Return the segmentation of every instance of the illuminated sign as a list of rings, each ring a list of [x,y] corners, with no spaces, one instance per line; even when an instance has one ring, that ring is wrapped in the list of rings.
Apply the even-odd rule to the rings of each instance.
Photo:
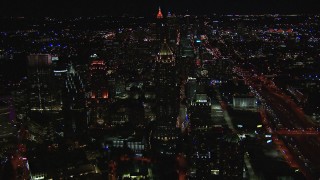
[[[195,102],[207,102],[207,100],[198,100]]]
[[[67,70],[54,70],[54,73],[62,73],[67,72]]]

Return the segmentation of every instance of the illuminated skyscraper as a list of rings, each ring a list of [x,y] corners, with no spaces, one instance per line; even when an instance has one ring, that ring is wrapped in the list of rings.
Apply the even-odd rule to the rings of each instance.
[[[190,173],[189,175],[190,179],[219,179],[220,163],[219,164],[221,153],[221,148],[219,139],[221,138],[222,134],[214,131],[202,133],[198,132],[194,133],[191,137],[191,146],[189,152],[188,157],[190,164]]]
[[[179,104],[179,87],[177,81],[177,76],[175,62],[175,57],[173,53],[168,45],[165,40],[156,58],[155,63],[155,72],[156,96],[156,127],[153,132],[153,136],[155,141],[155,149],[163,154],[174,154],[176,146],[176,141],[178,137],[178,131],[176,127],[176,123],[178,114]]]
[[[196,94],[192,101],[191,100],[191,105],[189,109],[190,116],[191,130],[191,131],[195,131],[204,132],[210,130],[213,124],[212,125],[211,116],[211,99],[205,94]]]
[[[156,39],[160,41],[160,42],[164,42],[163,41],[167,36],[167,28],[166,19],[164,18],[160,7],[159,8],[156,19]]]
[[[244,148],[243,141],[239,138],[237,134],[229,134],[224,137],[223,138],[221,144],[221,151],[220,170],[219,174],[222,179],[241,179],[243,178],[244,158]]]
[[[85,88],[84,83],[82,79],[78,73],[74,70],[72,65],[71,63],[70,68],[70,69],[67,73],[63,94],[63,105],[65,121],[64,124],[64,128],[65,136],[69,137],[71,136],[80,135],[80,136],[84,134],[86,130],[87,126],[87,122],[85,102]]]
[[[55,81],[54,77],[54,73],[52,65],[52,56],[48,54],[33,54],[28,56],[28,86],[29,84],[28,93],[28,116],[32,122],[28,125],[30,125],[30,133],[38,140],[44,140],[42,139],[53,140],[56,136],[56,132],[61,132],[62,130],[58,128],[61,124],[62,114],[62,103],[60,94],[59,87]]]
[[[106,70],[106,65],[104,60],[95,60],[91,62],[90,69],[90,84],[91,96],[92,100],[98,104],[100,104],[104,103],[106,99],[108,99],[107,81]]]
[[[89,86],[90,90],[89,92],[88,105],[90,109],[90,113],[91,121],[93,124],[98,123],[98,124],[102,124],[105,122],[104,115],[107,103],[108,103],[108,96],[107,81],[108,83],[107,74],[107,68],[104,60],[100,59],[96,59],[98,58],[96,56],[92,61],[89,68],[90,72],[89,81],[90,85]]]
[[[180,39],[179,35],[180,37],[180,29],[178,25],[178,21],[175,15],[170,13],[171,12],[168,12],[167,19],[167,30],[168,28],[167,33],[168,33],[167,36],[169,42],[171,43],[175,43],[179,44]]]
[[[197,85],[197,79],[192,77],[188,77],[186,85],[186,96],[190,102],[193,99],[196,93]]]
[[[56,106],[56,100],[54,96],[55,92],[53,77],[52,63],[51,59],[51,55],[47,54],[34,54],[28,56],[28,80],[30,88],[29,89],[29,107],[31,111],[46,111],[50,110],[61,109],[61,106]]]
[[[16,133],[16,128],[13,126],[15,126],[13,122],[15,122],[15,110],[12,103],[12,98],[10,97],[4,97],[0,96],[0,136],[3,138],[14,137],[15,131]],[[2,154],[0,153],[0,155],[4,155]],[[2,149],[1,147],[0,150]],[[0,144],[1,146],[1,142]]]
[[[157,118],[165,117],[176,118],[178,108],[179,100],[179,87],[177,83],[177,73],[175,63],[175,57],[170,48],[166,42],[164,42],[157,56],[156,61],[155,74],[156,92],[158,109],[157,112]]]
[[[160,7],[159,7],[157,15],[157,19],[162,19],[163,17],[163,15]]]

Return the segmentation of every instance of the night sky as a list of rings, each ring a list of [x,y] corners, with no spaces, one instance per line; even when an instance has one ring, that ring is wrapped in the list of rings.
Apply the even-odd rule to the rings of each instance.
[[[277,13],[281,14],[302,13],[320,13],[320,7],[315,4],[318,4],[317,0],[161,0],[86,0],[37,0],[1,0],[0,9],[0,16],[70,16],[111,15],[120,15],[125,14],[147,16],[154,14],[160,4],[165,11],[168,10],[179,13],[185,13],[188,9],[191,14],[227,13],[244,14],[250,14]]]

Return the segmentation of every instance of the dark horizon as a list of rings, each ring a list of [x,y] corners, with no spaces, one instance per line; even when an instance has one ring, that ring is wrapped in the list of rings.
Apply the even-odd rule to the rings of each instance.
[[[4,17],[13,16],[29,16],[33,17],[50,16],[84,16],[107,15],[114,15],[116,16],[126,14],[140,16],[149,16],[156,13],[158,6],[161,6],[165,12],[170,11],[174,13],[181,14],[187,13],[200,15],[203,14],[214,14],[212,13],[225,14],[293,14],[297,13],[300,14],[307,13],[316,14],[320,12],[320,7],[314,5],[316,4],[316,0],[307,0],[303,1],[297,0],[258,0],[254,1],[250,0],[226,0],[222,1],[214,0],[201,0],[194,2],[190,0],[178,0],[169,2],[168,0],[165,1],[137,0],[138,2],[128,0],[110,1],[94,0],[96,1],[78,1],[72,0],[65,2],[61,0],[57,0],[53,2],[47,2],[38,0],[28,1],[11,0],[13,1],[3,0],[0,5],[0,16]]]

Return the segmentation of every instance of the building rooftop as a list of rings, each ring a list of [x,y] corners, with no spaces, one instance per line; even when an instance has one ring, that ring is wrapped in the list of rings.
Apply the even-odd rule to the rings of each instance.
[[[159,55],[162,56],[168,56],[173,55],[173,53],[169,46],[166,42],[166,40],[165,40],[161,47],[160,52],[159,50]]]

